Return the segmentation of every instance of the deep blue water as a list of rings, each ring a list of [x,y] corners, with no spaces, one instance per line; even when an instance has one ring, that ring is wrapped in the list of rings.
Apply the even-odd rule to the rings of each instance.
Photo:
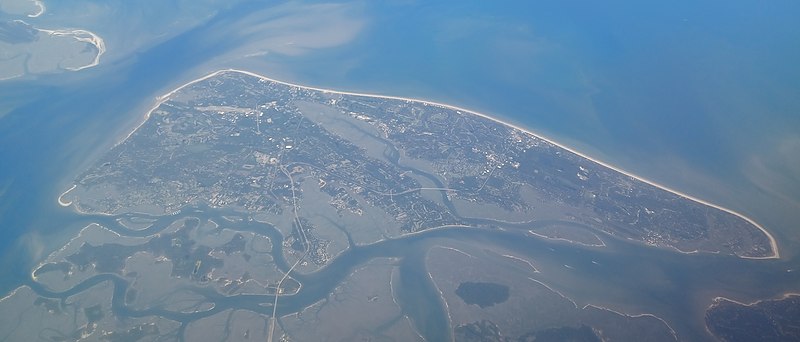
[[[777,235],[786,259],[779,262],[723,262],[730,267],[745,267],[748,276],[737,280],[738,287],[727,286],[725,280],[739,270],[725,268],[694,282],[679,271],[695,261],[676,257],[660,264],[673,282],[696,293],[733,293],[748,297],[798,290],[798,280],[779,272],[800,267],[797,257],[800,237],[800,107],[800,25],[795,23],[800,4],[795,1],[703,3],[687,1],[656,4],[635,2],[473,2],[453,1],[342,2],[346,19],[364,22],[355,37],[332,47],[312,48],[300,54],[271,53],[251,58],[231,58],[225,52],[260,44],[262,37],[282,34],[270,26],[248,33],[238,22],[259,23],[282,18],[290,7],[304,3],[275,4],[254,1],[232,4],[186,28],[131,53],[113,54],[125,44],[112,20],[71,24],[107,34],[108,56],[99,66],[74,73],[46,75],[30,79],[0,82],[0,135],[0,267],[6,271],[0,279],[0,294],[20,285],[38,260],[81,227],[68,210],[56,206],[56,196],[68,187],[72,178],[137,124],[157,95],[220,67],[239,67],[292,82],[324,87],[421,98],[450,103],[502,117],[651,178],[750,215]],[[621,265],[628,254],[596,256]],[[164,12],[151,8],[144,13],[158,12],[161,19],[178,5],[165,4]],[[53,24],[69,20],[53,17],[40,19]],[[66,4],[47,6],[53,16]],[[571,250],[558,258],[580,258]],[[125,10],[139,11],[135,4],[125,4]],[[776,280],[765,288],[762,278]],[[571,282],[564,280],[561,287],[572,288]]]

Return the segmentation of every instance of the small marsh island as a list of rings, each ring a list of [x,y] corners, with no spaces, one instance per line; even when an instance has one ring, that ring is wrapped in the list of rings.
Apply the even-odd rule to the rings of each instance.
[[[683,333],[659,315],[613,310],[576,300],[540,275],[565,274],[583,266],[572,261],[578,253],[598,255],[624,244],[671,254],[718,255],[745,258],[777,258],[776,241],[760,226],[739,214],[670,191],[597,162],[523,130],[467,110],[423,101],[337,92],[291,85],[237,70],[224,70],[196,80],[162,97],[139,127],[79,176],[58,202],[93,222],[32,272],[32,281],[0,301],[3,312],[16,317],[0,321],[0,335],[13,340],[35,335],[45,340],[75,340],[88,337],[108,341],[195,340],[352,340],[364,338],[395,340],[522,340],[534,338],[597,340],[675,340]],[[536,253],[558,253],[567,247],[574,251],[555,266]],[[589,258],[585,264],[602,268],[602,263]]]

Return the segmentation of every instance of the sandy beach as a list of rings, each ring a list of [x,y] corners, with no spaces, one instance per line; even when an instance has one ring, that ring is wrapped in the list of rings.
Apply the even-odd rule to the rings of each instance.
[[[33,18],[39,17],[40,16],[45,12],[46,8],[41,0],[32,0],[37,7],[38,9],[36,13],[28,14],[28,17]]]
[[[660,321],[669,329],[672,335],[677,342],[678,336],[676,331],[662,318],[656,315],[649,313],[632,314],[628,314],[615,310],[605,307],[591,304],[587,304],[581,309],[585,310],[589,308],[594,308],[600,310],[609,311],[624,317],[634,318],[643,317],[651,317]]]
[[[719,305],[723,301],[731,302],[740,305],[749,307],[752,306],[757,305],[763,302],[772,301],[777,301],[784,300],[796,296],[800,296],[800,293],[791,292],[787,292],[776,298],[760,299],[749,303],[745,303],[732,299],[725,297],[719,296],[714,298],[712,304],[708,306],[707,311]]]
[[[70,192],[76,188],[78,186],[74,183],[69,189],[65,191],[59,196],[57,200],[59,204],[63,207],[67,207],[71,205],[73,201],[66,201],[62,198],[65,196]]]
[[[531,135],[583,158],[637,180],[692,201],[735,215],[753,225],[765,234],[770,243],[772,255],[761,257],[738,256],[742,258],[751,259],[776,259],[780,258],[777,242],[773,235],[763,227],[750,218],[735,211],[709,202],[684,193],[632,173],[587,155],[536,132],[513,124],[488,115],[460,107],[429,101],[403,97],[379,95],[335,90],[305,86],[277,80],[252,72],[236,69],[222,69],[186,83],[171,91],[156,98],[156,103],[146,114],[143,121],[121,141],[116,144],[121,143],[137,130],[149,118],[150,114],[171,96],[182,89],[199,82],[226,72],[234,72],[256,77],[262,80],[299,88],[331,94],[336,94],[414,102],[454,110],[484,118]]]
[[[78,41],[88,43],[93,45],[97,48],[98,52],[92,62],[93,63],[78,67],[69,67],[64,69],[72,71],[77,71],[96,66],[99,64],[100,58],[106,51],[105,43],[103,39],[94,33],[90,31],[80,29],[66,30],[53,30],[36,28],[38,31],[46,33],[52,36],[61,36],[72,37]]]

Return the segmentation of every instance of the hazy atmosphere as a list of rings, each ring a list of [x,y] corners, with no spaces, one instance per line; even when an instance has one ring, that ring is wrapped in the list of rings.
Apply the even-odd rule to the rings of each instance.
[[[300,340],[371,338],[381,340],[723,340],[796,339],[800,257],[800,52],[800,4],[791,1],[707,3],[684,1],[665,4],[564,2],[553,3],[454,1],[52,1],[0,0],[0,266],[0,340],[105,339],[130,341],[279,339]]]

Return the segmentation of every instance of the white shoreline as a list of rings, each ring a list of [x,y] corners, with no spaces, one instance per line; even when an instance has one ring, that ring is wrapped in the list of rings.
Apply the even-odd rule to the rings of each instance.
[[[538,233],[533,230],[529,230],[526,232],[530,235],[543,239],[553,241],[564,242],[583,246],[588,247],[606,247],[605,243],[600,237],[595,234],[590,232],[590,233],[596,237],[600,244],[593,244],[570,240],[566,238],[552,237]],[[639,241],[637,240],[630,239],[633,241]],[[683,253],[682,251],[678,250],[678,251]]]
[[[65,30],[67,29],[54,30],[35,28],[37,30],[52,36],[60,36],[71,37],[80,42],[88,43],[93,45],[98,49],[98,53],[90,64],[78,67],[68,67],[63,69],[71,71],[78,71],[98,65],[101,57],[106,51],[104,40],[93,32],[85,30],[79,29]]]
[[[76,67],[66,67],[56,66],[54,70],[78,71],[99,65],[101,56],[105,54],[106,48],[104,40],[99,36],[91,31],[80,29],[44,29],[30,25],[35,31],[44,33],[50,36],[61,37],[70,37],[79,42],[83,42],[93,45],[97,49],[97,53],[89,64]],[[0,81],[13,79],[36,73],[23,72],[19,74],[0,78]],[[28,16],[34,18],[44,13],[44,5],[39,1],[35,1],[40,7],[40,12],[33,15]],[[13,21],[24,24],[31,25],[24,21],[18,19]]]
[[[779,301],[787,299],[793,297],[800,296],[800,293],[792,292],[787,292],[776,298],[759,299],[749,303],[745,303],[729,298],[721,296],[718,296],[712,299],[712,304],[707,307],[706,311],[707,311],[717,306],[719,306],[722,301],[725,301],[737,304],[743,306],[750,307],[759,304],[763,302],[774,301]]]
[[[169,92],[156,98],[156,104],[147,112],[143,121],[121,141],[117,145],[129,138],[135,131],[149,119],[151,113],[175,93],[191,85],[227,72],[234,72],[251,76],[267,81],[308,90],[319,91],[324,93],[356,96],[372,98],[387,99],[415,102],[471,114],[514,129],[521,131],[597,164],[639,181],[674,194],[686,199],[714,208],[741,218],[754,226],[766,235],[770,243],[772,255],[761,257],[754,257],[735,255],[740,258],[749,259],[779,259],[780,255],[776,239],[763,227],[748,217],[735,211],[706,201],[676,190],[596,159],[584,154],[533,131],[478,112],[455,106],[431,101],[395,96],[388,96],[335,90],[305,86],[277,80],[255,73],[238,69],[228,68],[230,69],[222,69],[188,82]]]
[[[559,291],[554,289],[548,285],[541,281],[533,278],[531,277],[527,277],[527,279],[540,285],[544,287],[548,290],[558,295],[564,299],[572,303],[575,309],[579,309],[578,305],[572,298],[568,297]]]
[[[533,273],[542,273],[535,266],[533,263],[527,260],[513,255],[508,254],[504,254],[500,256],[525,263],[531,267],[533,271]]]
[[[0,81],[3,81],[17,78],[26,75],[26,73],[24,72],[22,73],[6,77],[0,77]]]
[[[585,310],[590,307],[593,308],[614,313],[624,317],[634,318],[647,317],[651,317],[656,319],[662,322],[670,331],[676,341],[680,340],[679,339],[676,331],[669,325],[667,321],[660,317],[656,315],[650,313],[630,314],[625,313],[608,308],[592,304],[587,304],[581,309]]]
[[[444,305],[445,312],[447,313],[448,327],[450,333],[451,339],[454,338],[454,331],[453,320],[450,308],[446,297],[436,281],[429,270],[426,272],[430,281],[434,286],[439,294],[439,298]],[[431,247],[429,251],[436,247],[444,249],[458,252],[469,257],[475,258],[469,254],[458,249],[437,244]],[[430,258],[430,252],[425,257],[423,266],[427,268],[427,265]]]
[[[37,266],[30,271],[30,276],[33,281],[37,281],[35,274],[40,268],[47,264],[52,263],[59,262],[54,259],[56,255],[61,254],[70,247],[73,242],[83,237],[84,232],[95,227],[99,227],[99,229],[112,233],[118,237],[122,237],[119,234],[108,228],[97,223],[91,223],[81,229],[76,235],[71,238],[60,248],[49,253],[43,260],[39,262]]]
[[[12,297],[20,290],[24,288],[26,288],[30,289],[31,288],[27,285],[21,285],[13,290],[5,296],[1,298],[0,299],[0,303],[5,302],[3,301],[7,300]]]
[[[40,16],[45,12],[46,8],[41,0],[32,0],[37,7],[38,7],[38,11],[35,13],[26,15],[30,18],[35,18]]]
[[[65,191],[59,196],[57,200],[60,206],[65,207],[71,206],[70,205],[74,202],[72,201],[64,201],[63,198],[66,195],[77,187],[77,184],[73,184],[69,189]]]

